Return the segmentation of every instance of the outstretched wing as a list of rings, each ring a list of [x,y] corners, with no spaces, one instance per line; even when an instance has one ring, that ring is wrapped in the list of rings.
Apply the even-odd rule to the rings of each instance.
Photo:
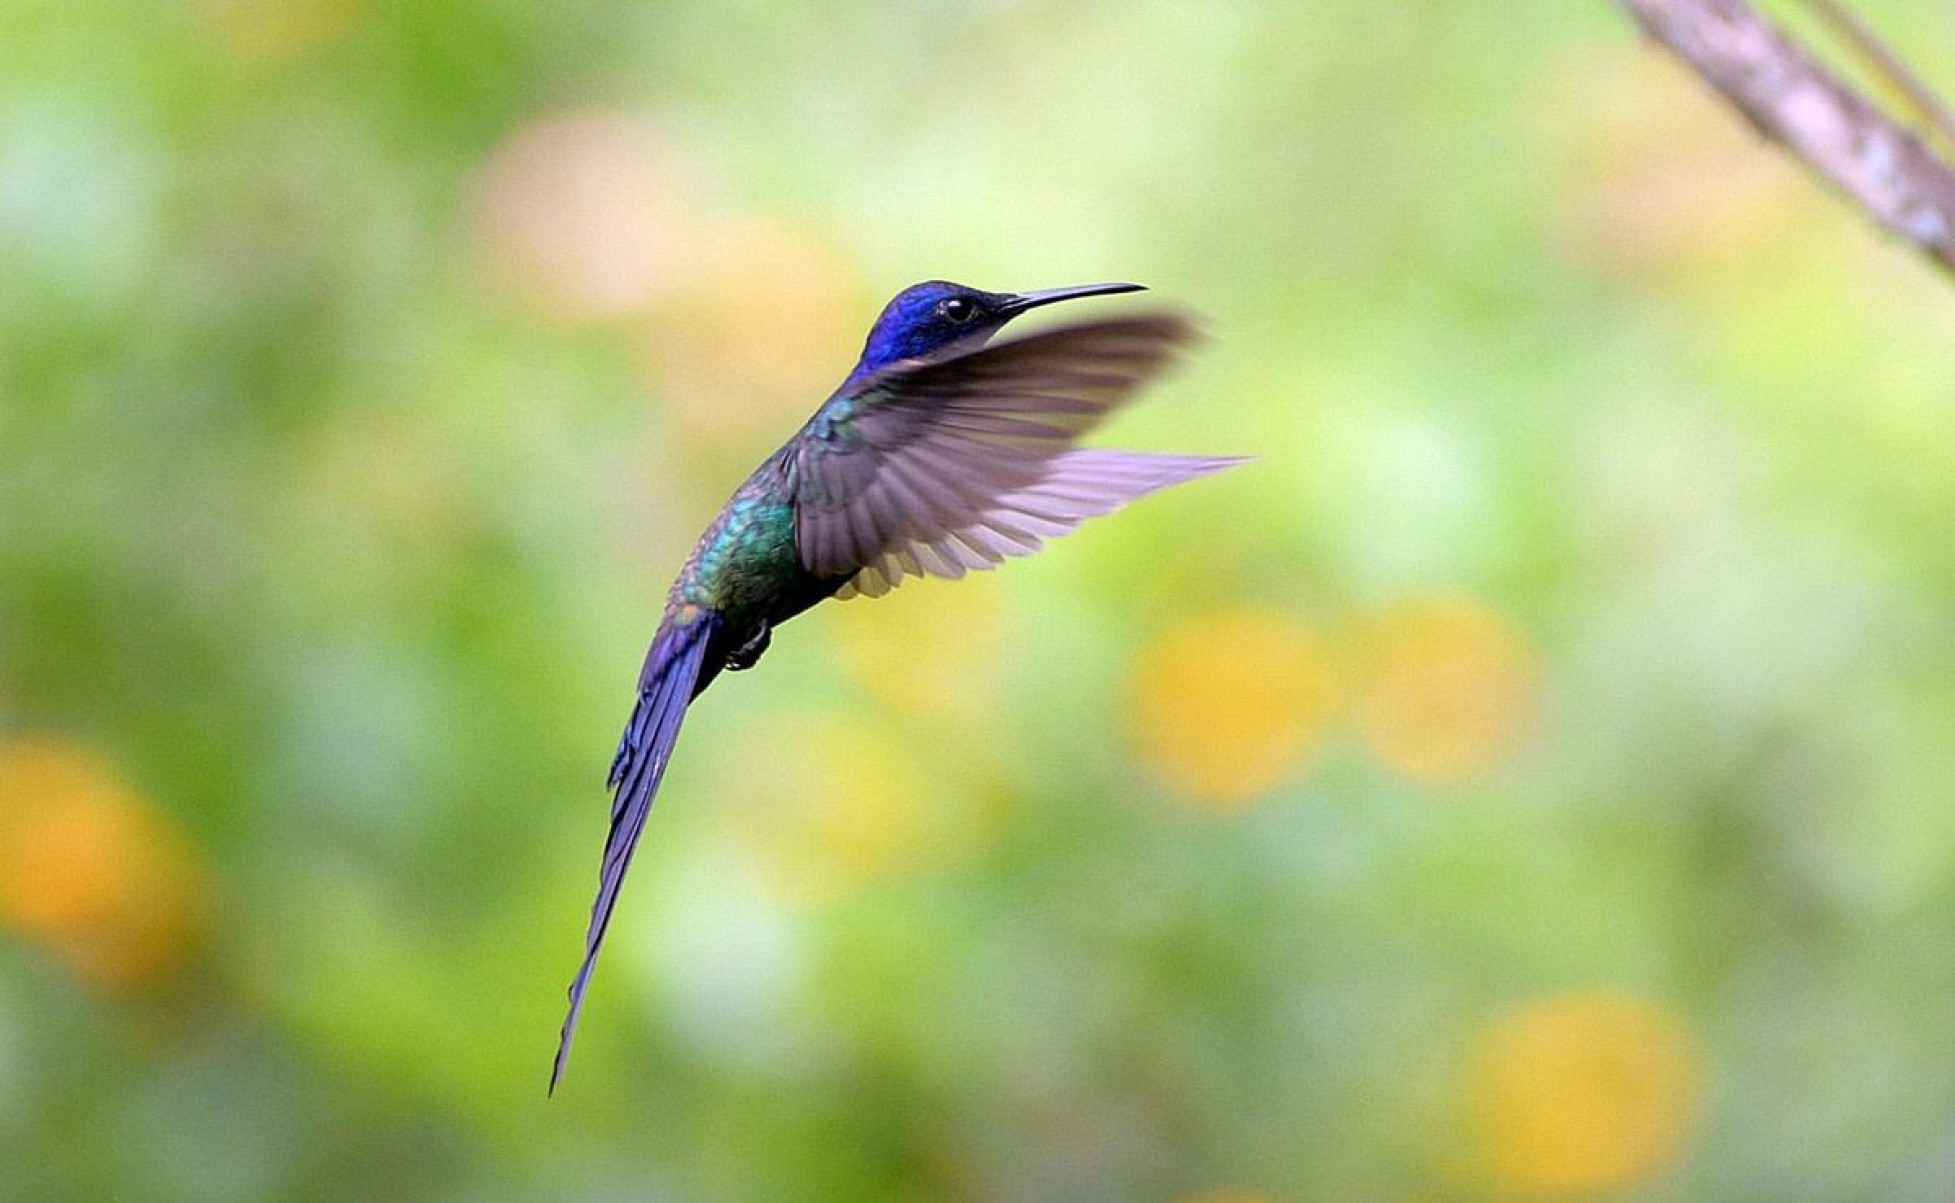
[[[956,576],[1034,551],[1045,540],[1158,488],[1223,468],[1239,460],[1073,449],[1073,443],[1131,397],[1196,337],[1192,324],[1176,314],[1153,314],[1061,327],[940,361],[899,365],[874,376],[844,402],[812,423],[788,467],[797,506],[797,546],[804,566],[817,577],[851,577],[840,596],[883,593],[905,574]]]
[[[999,494],[982,510],[938,537],[901,540],[859,571],[836,597],[881,596],[907,575],[934,575],[956,579],[968,571],[992,568],[1007,557],[1027,555],[1039,549],[1045,540],[1070,532],[1087,518],[1107,514],[1150,492],[1246,461],[1240,457],[1196,457],[1086,448],[1066,451],[1046,463],[1034,483]]]

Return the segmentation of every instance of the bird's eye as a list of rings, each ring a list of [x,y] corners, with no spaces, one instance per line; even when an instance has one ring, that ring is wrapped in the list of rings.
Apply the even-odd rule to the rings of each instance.
[[[939,307],[939,311],[944,318],[955,324],[962,324],[971,320],[977,313],[977,306],[969,299],[962,297],[952,297],[942,302]]]

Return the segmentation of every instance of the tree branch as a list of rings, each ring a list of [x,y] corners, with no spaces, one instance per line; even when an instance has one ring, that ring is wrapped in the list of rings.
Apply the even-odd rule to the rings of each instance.
[[[1944,150],[1955,146],[1955,119],[1932,89],[1861,20],[1835,0],[1806,0],[1806,6],[1819,14],[1889,84],[1901,93],[1914,108],[1917,116],[1946,143]]]
[[[1955,172],[1916,137],[1826,69],[1742,0],[1620,0],[1646,32],[1683,58],[1766,136],[1780,142],[1863,206],[1884,227],[1920,248],[1955,273]]]

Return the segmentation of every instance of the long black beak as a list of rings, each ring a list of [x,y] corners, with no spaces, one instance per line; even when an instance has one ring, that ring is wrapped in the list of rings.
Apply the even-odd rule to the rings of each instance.
[[[1144,291],[1146,286],[1130,283],[1113,282],[1066,287],[1015,294],[1001,307],[1003,314],[1013,316],[1034,308],[1063,301],[1086,297]]]

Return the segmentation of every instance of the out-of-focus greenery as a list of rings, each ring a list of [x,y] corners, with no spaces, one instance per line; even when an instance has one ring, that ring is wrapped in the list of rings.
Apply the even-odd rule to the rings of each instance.
[[[1955,288],[1756,141],[1606,3],[538,4],[501,0],[77,0],[11,6],[0,40],[0,1198],[1511,1198],[1949,1198],[1955,1142]],[[840,379],[884,296],[930,276],[1007,290],[1127,277],[1204,316],[1213,341],[1101,441],[1261,457],[1255,465],[1157,497],[1000,573],[822,609],[784,630],[759,672],[725,680],[696,706],[626,893],[565,1088],[542,1091],[608,818],[602,779],[666,581],[719,500]],[[1932,79],[1955,82],[1955,31],[1940,0],[1859,4]]]

